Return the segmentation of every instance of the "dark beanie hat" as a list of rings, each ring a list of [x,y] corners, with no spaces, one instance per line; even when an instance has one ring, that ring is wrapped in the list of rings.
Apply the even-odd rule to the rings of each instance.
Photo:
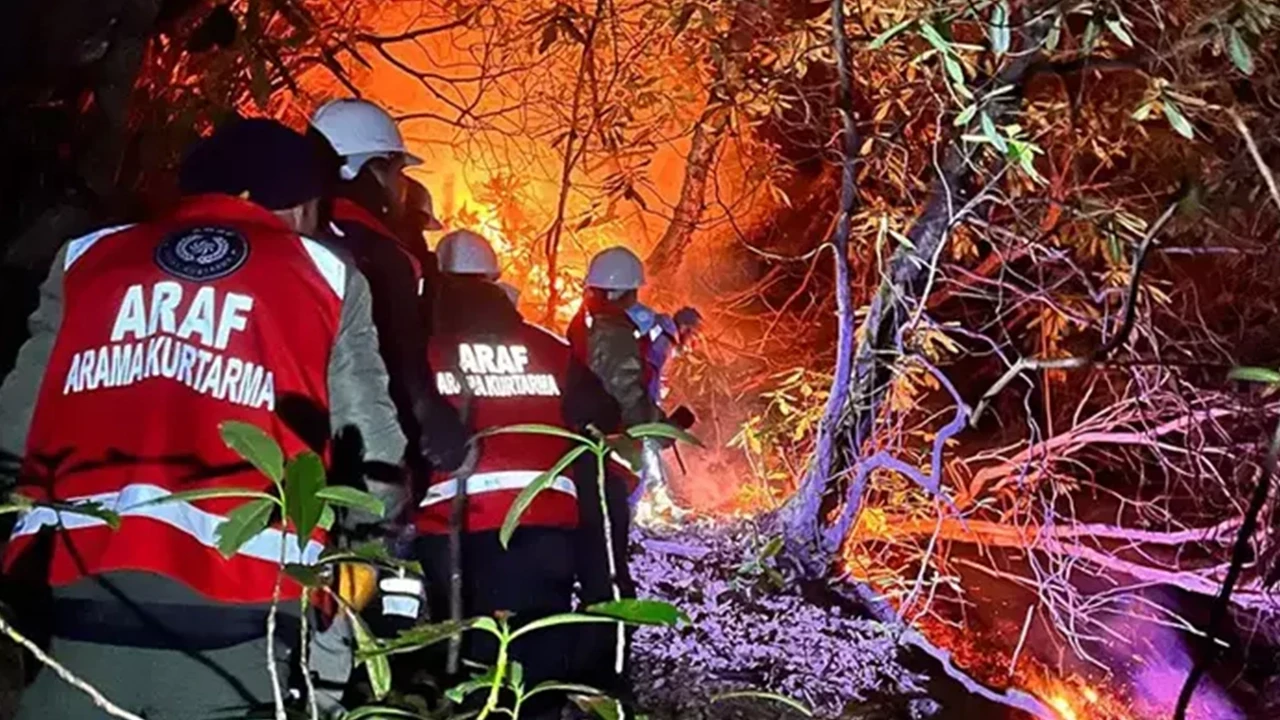
[[[183,195],[213,193],[237,195],[247,192],[250,200],[271,210],[283,210],[325,195],[332,172],[314,142],[274,120],[245,119],[220,128],[212,135],[196,144],[184,160],[179,171],[179,189]]]

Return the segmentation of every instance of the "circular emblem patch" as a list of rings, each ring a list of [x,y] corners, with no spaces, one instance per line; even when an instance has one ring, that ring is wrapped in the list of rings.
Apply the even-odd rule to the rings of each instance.
[[[248,243],[242,234],[230,228],[217,226],[202,226],[186,229],[170,234],[155,250],[155,261],[164,271],[181,278],[193,281],[207,281],[227,276],[240,268],[247,258],[249,250]]]

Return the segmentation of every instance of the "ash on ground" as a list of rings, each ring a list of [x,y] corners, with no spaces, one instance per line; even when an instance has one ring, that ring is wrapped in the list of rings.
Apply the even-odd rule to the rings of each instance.
[[[657,718],[774,717],[798,714],[783,702],[752,696],[714,702],[715,697],[744,691],[773,693],[798,700],[820,717],[926,718],[936,713],[938,705],[924,695],[925,678],[900,663],[900,647],[889,628],[835,605],[811,602],[775,569],[771,555],[777,546],[758,536],[751,524],[712,525],[705,522],[676,530],[636,529],[632,536],[632,570],[639,597],[668,601],[687,613],[691,622],[681,629],[643,628],[636,632],[632,675],[641,708]]]

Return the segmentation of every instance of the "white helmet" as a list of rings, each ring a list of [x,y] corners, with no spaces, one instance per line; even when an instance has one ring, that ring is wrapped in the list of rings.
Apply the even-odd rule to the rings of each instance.
[[[475,232],[464,229],[448,232],[437,245],[436,252],[440,271],[449,274],[469,274],[480,275],[491,278],[497,278],[501,273],[496,254],[486,238]]]
[[[311,120],[311,125],[326,138],[335,151],[345,162],[341,169],[343,179],[352,180],[357,176],[365,163],[374,158],[402,154],[407,165],[420,165],[422,160],[408,152],[395,121],[385,110],[370,102],[357,99],[337,99],[324,104],[316,111]]]
[[[637,255],[625,247],[616,246],[604,250],[595,255],[590,262],[586,277],[586,286],[595,288],[609,290],[633,290],[639,288],[645,284],[643,264]]]

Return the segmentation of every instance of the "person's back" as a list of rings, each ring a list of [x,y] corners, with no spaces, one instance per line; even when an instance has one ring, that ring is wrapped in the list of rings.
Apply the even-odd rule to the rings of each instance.
[[[150,523],[124,523],[118,532],[101,523],[89,523],[54,550],[50,581],[62,586],[84,575],[139,568],[161,569],[214,599],[233,602],[270,602],[273,582],[249,583],[238,580],[257,574],[273,579],[277,560],[269,543],[249,544],[229,563],[219,556],[207,513],[222,516],[243,500],[229,499],[142,505],[174,492],[229,487],[267,491],[271,483],[254,468],[243,466],[219,436],[219,422],[242,421],[264,428],[289,456],[308,449],[324,452],[328,433],[302,425],[317,413],[326,420],[328,355],[336,339],[346,282],[344,266],[318,244],[294,234],[265,209],[238,198],[212,195],[189,199],[170,218],[81,239],[68,246],[61,266],[63,314],[32,422],[20,492],[35,499],[61,502],[89,498]],[[26,513],[17,526],[9,555],[18,554],[42,524],[57,522],[52,509]],[[310,544],[303,560],[314,561],[321,545]]]
[[[273,483],[226,446],[219,426],[233,420],[257,425],[290,456],[309,449],[331,459],[330,432],[359,434],[365,462],[397,466],[404,449],[374,343],[367,284],[355,270],[323,246],[298,234],[322,189],[314,184],[277,192],[269,182],[255,203],[226,194],[192,194],[164,219],[95,233],[65,245],[43,287],[42,305],[32,319],[33,336],[0,392],[0,452],[24,456],[17,492],[38,501],[91,502],[121,518],[116,530],[94,515],[40,506],[20,517],[4,557],[8,579],[51,586],[50,626],[55,656],[124,706],[154,718],[203,718],[220,706],[270,702],[272,691],[264,668],[265,620],[278,584],[282,606],[279,661],[296,640],[299,585],[280,578],[280,562],[314,562],[325,545],[326,532],[319,529],[303,543],[275,523],[251,535],[227,558],[220,552],[221,524],[247,509],[245,497],[173,498],[173,493],[218,490],[272,492]],[[28,694],[21,717],[97,718],[92,702],[46,672]],[[229,137],[271,149],[298,141],[295,172],[305,172],[306,142],[281,126],[251,120],[193,153],[193,168],[225,148],[215,141]],[[216,168],[195,177],[190,187],[242,187]],[[384,486],[384,499],[394,502],[401,488]]]
[[[332,241],[349,253],[368,280],[373,294],[373,316],[378,329],[380,350],[390,376],[390,390],[410,443],[409,462],[417,475],[422,476],[432,468],[451,470],[459,465],[465,454],[465,433],[453,409],[434,391],[425,345],[430,331],[431,296],[434,290],[427,285],[435,270],[423,264],[430,259],[423,244],[417,248],[407,245],[404,230],[414,209],[406,207],[406,190],[410,181],[402,174],[405,167],[422,163],[408,152],[393,119],[383,109],[363,100],[341,99],[324,104],[312,118],[312,131],[323,138],[337,158],[336,197],[332,204]]]
[[[524,510],[507,548],[499,542],[499,530],[519,494],[575,446],[564,437],[534,433],[505,433],[479,437],[474,465],[457,476],[436,473],[418,511],[418,555],[431,582],[433,612],[437,618],[448,617],[451,578],[448,545],[452,505],[464,487],[466,511],[461,529],[463,614],[468,617],[512,610],[517,625],[570,609],[578,567],[576,548],[580,484],[569,469],[562,469]],[[430,344],[439,390],[466,416],[470,429],[477,433],[525,423],[537,423],[581,433],[589,423],[608,428],[617,424],[617,408],[587,370],[576,363],[565,341],[523,320],[503,289],[489,279],[450,275],[445,282],[453,309],[438,315],[439,324]],[[572,650],[577,633],[553,629],[512,647],[513,658],[521,663],[529,686],[548,680],[567,680],[574,671]],[[465,657],[491,663],[496,647],[484,638],[468,638]],[[557,699],[546,694],[523,708],[532,717],[558,716]]]

